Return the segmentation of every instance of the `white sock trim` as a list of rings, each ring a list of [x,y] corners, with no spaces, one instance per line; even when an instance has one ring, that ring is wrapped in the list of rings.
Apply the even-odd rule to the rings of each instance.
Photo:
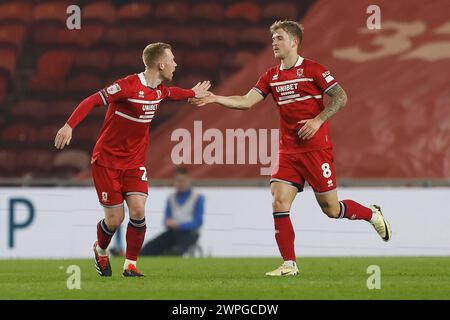
[[[131,260],[127,259],[125,259],[124,265],[124,269],[127,269],[130,264],[131,264],[135,266],[136,266],[136,261]]]
[[[97,243],[96,250],[98,254],[98,255],[103,256],[108,256],[108,250],[106,249],[102,249]]]
[[[292,260],[288,260],[284,261],[285,266],[286,265],[290,265],[288,266],[294,267],[296,266],[296,262]]]

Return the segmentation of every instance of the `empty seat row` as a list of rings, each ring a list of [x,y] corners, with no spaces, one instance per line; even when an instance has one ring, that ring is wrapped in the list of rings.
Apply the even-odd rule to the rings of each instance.
[[[163,22],[180,23],[191,22],[189,23],[204,22],[215,24],[226,22],[234,23],[242,22],[255,24],[264,21],[271,21],[282,18],[296,19],[297,15],[297,6],[289,2],[267,2],[256,3],[252,1],[237,1],[228,4],[217,2],[198,2],[190,3],[186,1],[164,1],[154,4],[147,2],[136,2],[126,3],[120,6],[116,6],[113,1],[96,1],[80,5],[82,21],[97,21],[107,24],[132,22],[133,23],[159,23]],[[30,1],[11,1],[0,5],[0,20],[6,20],[24,23],[53,21],[65,24],[68,17],[68,5],[77,4],[77,1],[61,1],[53,1],[41,2],[34,4]]]
[[[182,27],[184,28],[155,26],[151,27],[130,26],[126,27],[122,26],[118,26],[109,28],[94,23],[90,23],[83,26],[82,30],[69,30],[63,26],[52,24],[46,24],[32,30],[30,36],[35,46],[49,48],[67,48],[73,50],[79,48],[107,48],[112,51],[118,48],[123,49],[136,48],[143,49],[148,43],[157,42],[166,42],[171,44],[176,48],[215,48],[224,49],[254,47],[261,48],[270,44],[271,40],[270,33],[268,27],[253,27],[242,29],[231,26],[227,27],[213,27],[203,30],[193,27]]]
[[[59,176],[69,176],[83,171],[89,168],[90,164],[90,154],[83,150],[72,149],[68,150],[44,149],[34,149],[24,150],[0,150],[0,177],[22,176],[28,174],[38,177]]]
[[[30,74],[28,85],[29,92],[46,94],[50,92],[61,94],[66,93],[85,95],[100,89],[107,85],[111,82],[130,73],[139,72],[144,69],[141,50],[131,51],[119,51],[113,54],[106,50],[96,50],[92,51],[86,50],[78,52],[63,50],[51,50],[38,57],[36,71]],[[190,75],[200,73],[211,80],[218,80],[220,70],[228,70],[235,71],[247,63],[252,56],[254,52],[244,50],[223,54],[219,51],[207,50],[198,50],[194,51],[175,51],[176,59],[179,66],[175,77],[175,81]]]

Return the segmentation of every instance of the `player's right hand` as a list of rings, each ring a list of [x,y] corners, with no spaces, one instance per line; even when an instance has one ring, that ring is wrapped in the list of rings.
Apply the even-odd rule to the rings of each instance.
[[[54,144],[57,149],[63,149],[67,143],[68,146],[69,145],[72,137],[72,128],[66,123],[57,133],[55,139]]]
[[[203,106],[207,104],[216,102],[216,97],[213,93],[208,91],[209,95],[206,96],[202,98],[193,98],[189,99],[189,103],[193,104],[197,106]]]

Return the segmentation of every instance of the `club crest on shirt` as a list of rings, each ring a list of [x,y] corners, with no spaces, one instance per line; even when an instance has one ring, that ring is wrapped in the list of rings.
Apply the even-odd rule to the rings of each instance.
[[[144,98],[144,91],[139,91],[138,95],[140,99],[141,98]]]
[[[299,78],[303,77],[303,73],[304,69],[303,68],[299,68],[298,70],[297,68],[297,78]]]
[[[157,89],[159,90],[156,90],[157,95],[157,99],[159,99],[160,98],[162,94],[161,90]]]
[[[111,93],[111,95],[116,93],[120,91],[121,89],[119,85],[119,84],[116,83],[112,85],[107,88],[106,90],[110,95]]]

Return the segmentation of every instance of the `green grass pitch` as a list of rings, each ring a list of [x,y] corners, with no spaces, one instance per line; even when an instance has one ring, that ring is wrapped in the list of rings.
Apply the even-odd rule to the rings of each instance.
[[[265,272],[275,268],[280,264],[280,259],[268,258],[143,258],[139,259],[139,269],[146,274],[146,278],[123,278],[120,271],[124,260],[117,258],[112,259],[113,274],[112,278],[101,278],[96,274],[92,259],[72,260],[0,260],[0,299],[240,299],[443,299],[450,299],[450,257],[385,257],[355,258],[302,258],[298,260],[301,274],[297,277],[269,278],[264,276]],[[81,290],[69,290],[66,285],[69,276],[66,272],[69,265],[79,265],[81,272]],[[381,289],[369,290],[366,285],[368,276],[367,269],[369,265],[378,265],[381,270]]]

